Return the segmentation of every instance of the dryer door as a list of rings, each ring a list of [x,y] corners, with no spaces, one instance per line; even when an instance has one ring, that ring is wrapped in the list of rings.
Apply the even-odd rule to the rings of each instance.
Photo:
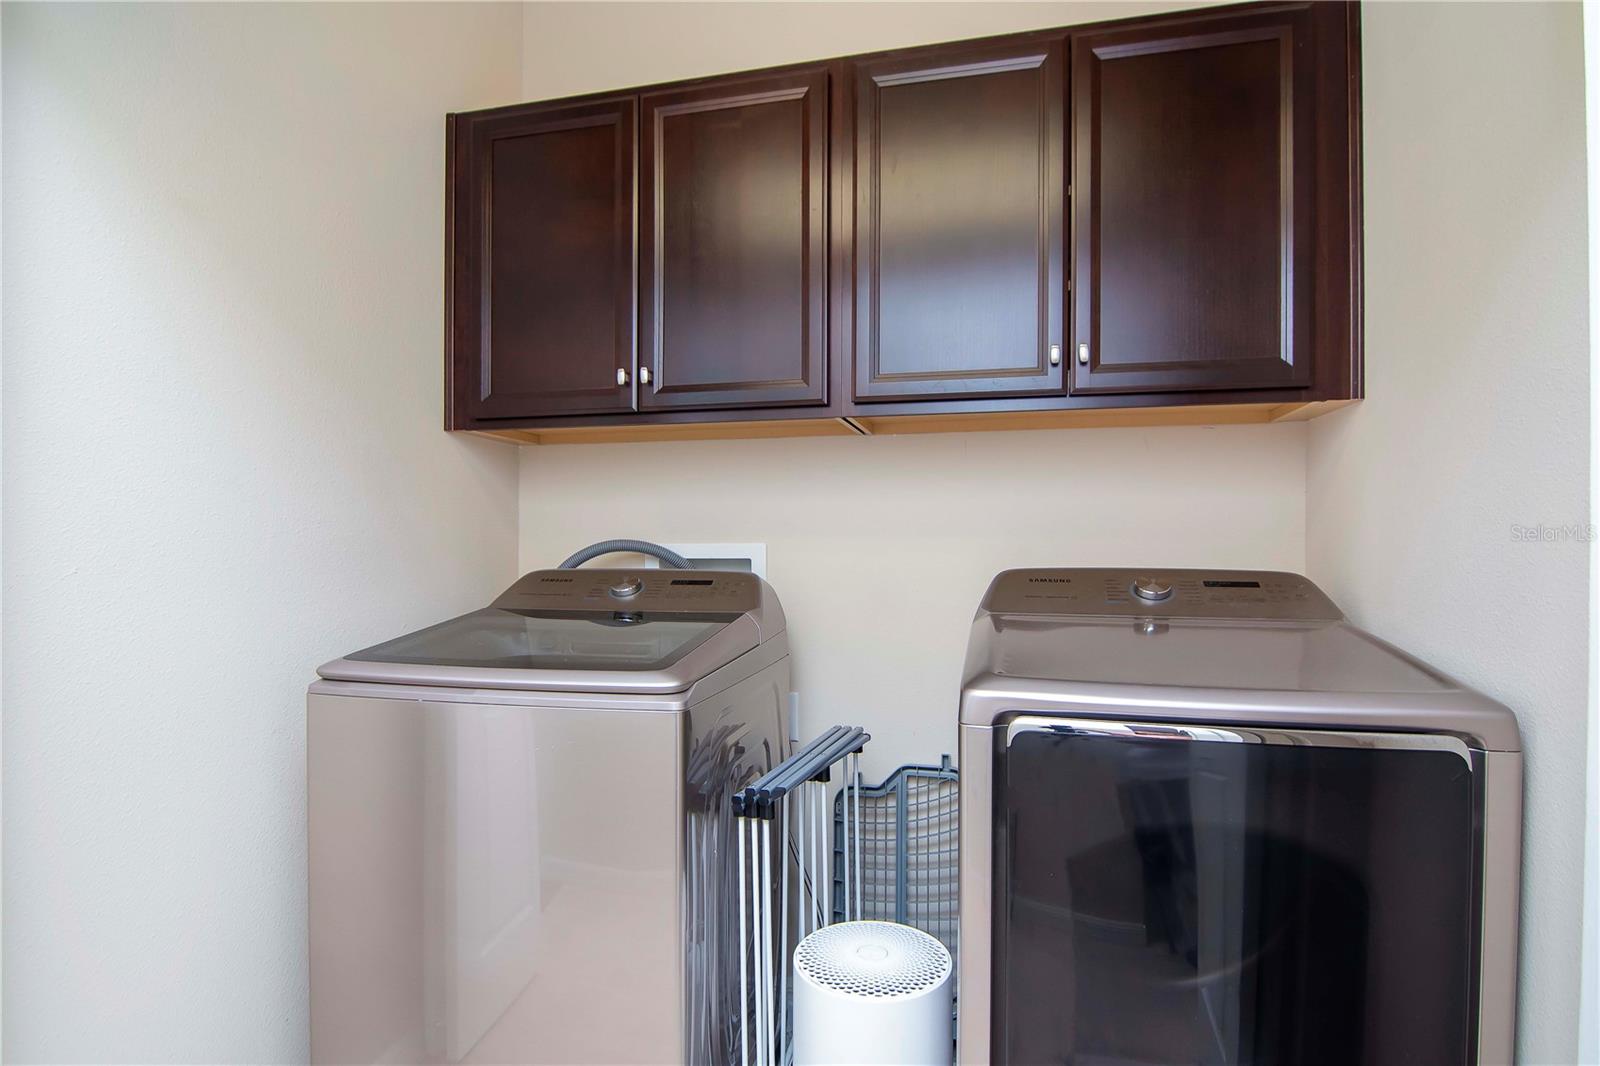
[[[1273,730],[1250,727],[1027,717],[1010,721],[996,760],[992,1055],[996,1063],[1410,1064],[1470,1061],[1478,883],[1479,755],[1453,737]]]

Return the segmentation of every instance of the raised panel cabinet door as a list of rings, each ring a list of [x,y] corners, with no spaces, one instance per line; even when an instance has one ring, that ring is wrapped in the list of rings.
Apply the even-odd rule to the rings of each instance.
[[[1074,394],[1297,387],[1310,384],[1313,276],[1313,93],[1310,10],[1294,9],[1242,16],[1217,17],[1078,36],[1073,39]]]
[[[641,359],[640,408],[645,409],[750,407],[822,404],[827,401],[827,181],[829,92],[828,69],[819,67],[765,77],[728,79],[695,88],[647,94],[642,98],[641,170],[645,177],[641,200]]]
[[[634,408],[635,192],[635,100],[630,97],[573,105],[531,107],[457,117],[453,197],[456,214],[452,254],[452,405],[456,414],[469,420],[630,411]]]
[[[1044,37],[1016,41],[919,49],[855,62],[854,214],[851,245],[854,274],[854,398],[857,402],[1055,394],[1063,388],[1065,57],[1062,38]]]

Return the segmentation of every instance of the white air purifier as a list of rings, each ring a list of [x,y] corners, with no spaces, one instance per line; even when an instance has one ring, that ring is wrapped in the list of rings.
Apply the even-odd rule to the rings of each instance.
[[[852,921],[824,927],[802,939],[794,951],[794,1066],[888,1066],[892,1064],[949,1066],[953,1056],[952,1008],[953,966],[949,951],[934,937],[905,925],[876,921]]]

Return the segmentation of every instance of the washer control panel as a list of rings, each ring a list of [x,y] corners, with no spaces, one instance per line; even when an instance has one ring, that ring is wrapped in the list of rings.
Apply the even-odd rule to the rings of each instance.
[[[983,609],[996,614],[1079,615],[1146,618],[1223,618],[1304,621],[1339,621],[1344,616],[1322,591],[1302,575],[1273,571],[1219,571],[1188,569],[1054,568],[1004,571],[994,579],[982,603]]]
[[[500,609],[579,612],[620,611],[642,616],[670,614],[739,614],[758,608],[761,596],[760,579],[751,573],[691,570],[582,569],[537,571],[525,575],[491,605]]]

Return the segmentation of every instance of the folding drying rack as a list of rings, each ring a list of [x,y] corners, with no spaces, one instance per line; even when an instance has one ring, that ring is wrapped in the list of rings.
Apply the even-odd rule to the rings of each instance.
[[[740,954],[738,1040],[740,1066],[783,1066],[792,1054],[788,951],[791,943],[836,920],[851,920],[862,915],[862,865],[860,819],[860,755],[871,736],[859,727],[833,726],[731,798],[737,838]],[[854,818],[844,818],[837,856],[827,796],[834,765],[840,764],[854,800]],[[832,897],[836,871],[842,886],[843,905],[836,911]],[[779,849],[774,870],[773,824],[777,822]]]

